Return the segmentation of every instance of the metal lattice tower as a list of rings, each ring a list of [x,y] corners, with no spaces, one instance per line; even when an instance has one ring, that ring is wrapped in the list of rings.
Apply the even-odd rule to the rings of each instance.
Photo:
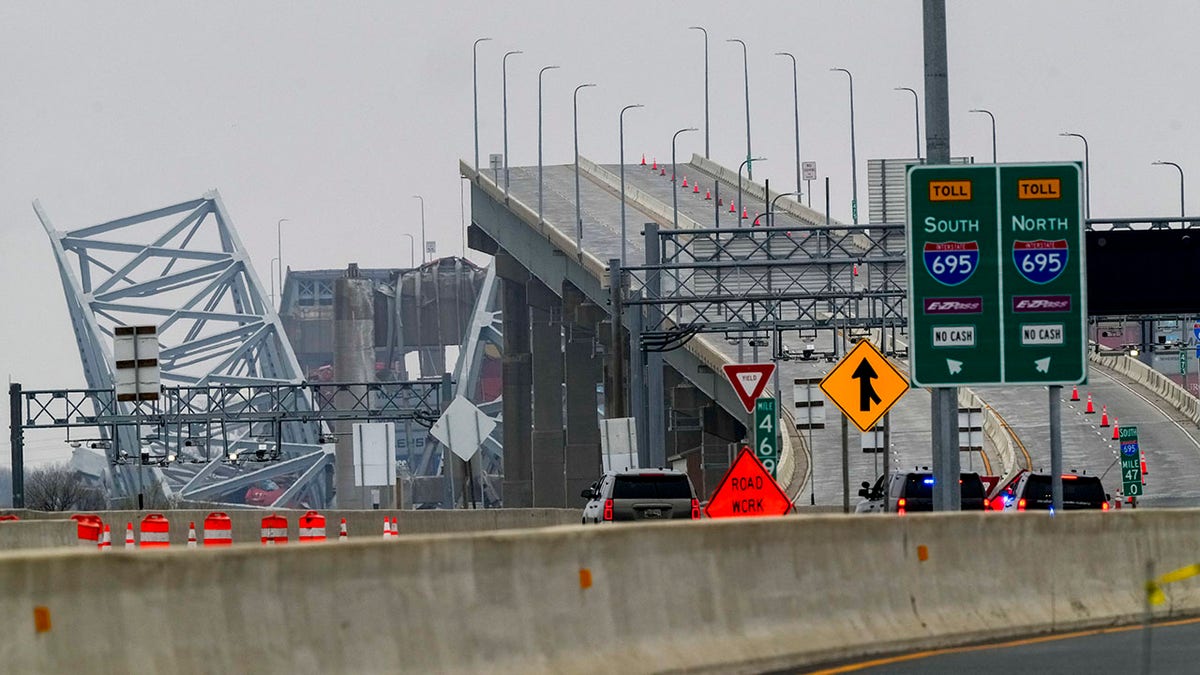
[[[113,387],[112,333],[116,326],[157,325],[159,338],[161,377],[164,385],[233,385],[249,387],[303,381],[298,362],[218,193],[214,190],[197,199],[67,232],[56,231],[38,201],[33,206],[52,243],[88,387]],[[147,470],[168,494],[190,499],[216,501],[267,477],[297,472],[299,478],[276,503],[302,496],[315,505],[325,502],[322,469],[329,458],[318,444],[320,429],[316,424],[291,424],[276,430],[285,462],[229,463],[229,453],[261,449],[265,430],[245,424],[177,435],[198,438],[174,446],[169,433],[147,434],[124,427],[98,448],[105,449],[111,472],[102,478],[113,497],[137,492],[138,466],[126,460],[131,449],[157,457],[175,454],[180,461]]]

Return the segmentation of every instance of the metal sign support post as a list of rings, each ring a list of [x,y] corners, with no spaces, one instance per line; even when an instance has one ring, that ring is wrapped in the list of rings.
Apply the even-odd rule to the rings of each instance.
[[[1054,513],[1060,513],[1063,507],[1062,456],[1061,401],[1062,385],[1052,385],[1048,387],[1049,393],[1049,410],[1050,440],[1052,508]]]
[[[841,422],[842,477],[843,507],[843,513],[850,513],[849,478],[849,468],[848,464],[849,450],[849,422],[846,415],[841,415]]]
[[[930,164],[947,164],[950,158],[950,134],[945,0],[923,0],[924,67],[926,116],[926,154]],[[960,493],[958,486],[957,387],[940,387],[932,389],[932,447],[935,482],[933,493],[933,510],[960,510]]]
[[[24,446],[22,406],[22,385],[18,383],[10,383],[9,387],[10,405],[10,440],[12,473],[11,480],[13,508],[25,508],[24,491],[24,475],[23,464]]]
[[[650,467],[663,467],[666,463],[663,358],[661,351],[652,351],[646,354],[647,366],[648,458]],[[650,222],[644,225],[645,266],[658,266],[661,262],[657,223]],[[646,289],[649,296],[653,298],[661,298],[661,273],[657,270],[648,270],[647,274]],[[652,306],[649,311],[653,314],[663,310]],[[657,324],[658,320],[656,316],[651,316],[651,320]]]

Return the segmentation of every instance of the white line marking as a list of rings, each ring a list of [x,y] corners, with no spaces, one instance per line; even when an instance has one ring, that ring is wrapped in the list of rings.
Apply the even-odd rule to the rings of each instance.
[[[1177,421],[1169,414],[1149,399],[1124,382],[1118,379],[1111,374],[1106,372],[1105,375],[1115,383],[1121,386],[1134,395],[1141,399],[1165,417],[1169,422],[1173,424],[1196,446],[1198,453],[1200,453],[1200,442],[1194,437]]]

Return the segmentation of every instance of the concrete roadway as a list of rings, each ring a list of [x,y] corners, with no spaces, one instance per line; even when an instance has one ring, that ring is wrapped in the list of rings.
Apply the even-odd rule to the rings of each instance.
[[[823,675],[847,673],[902,675],[922,675],[971,673],[975,675],[1009,675],[1013,673],[1094,673],[1103,672],[1126,673],[1184,674],[1197,672],[1195,646],[1200,637],[1200,618],[1156,624],[1151,630],[1149,668],[1145,668],[1143,655],[1145,635],[1141,625],[1083,631],[989,644],[926,651],[890,657],[884,657],[816,670],[792,671]]]

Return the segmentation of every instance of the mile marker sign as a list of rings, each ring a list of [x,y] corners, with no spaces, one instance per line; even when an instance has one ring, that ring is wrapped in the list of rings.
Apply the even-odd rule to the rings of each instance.
[[[743,446],[734,463],[727,472],[705,507],[705,515],[710,518],[786,515],[792,508],[791,500],[766,470],[748,446]]]
[[[754,412],[756,400],[761,396],[776,367],[773,363],[758,363],[756,364],[729,364],[723,366],[723,370],[748,414]]]

